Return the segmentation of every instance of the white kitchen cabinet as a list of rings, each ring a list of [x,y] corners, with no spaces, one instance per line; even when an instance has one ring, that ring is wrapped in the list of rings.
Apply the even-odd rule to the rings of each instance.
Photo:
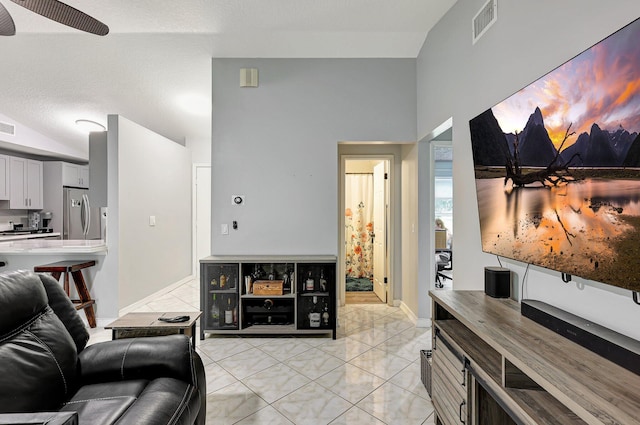
[[[63,186],[66,186],[82,188],[89,188],[89,168],[86,166],[68,163],[62,163],[62,174]]]
[[[43,206],[43,166],[42,162],[23,158],[10,157],[10,190],[9,209],[23,209],[40,210]]]
[[[9,200],[11,191],[10,188],[10,157],[6,155],[0,155],[0,200]]]

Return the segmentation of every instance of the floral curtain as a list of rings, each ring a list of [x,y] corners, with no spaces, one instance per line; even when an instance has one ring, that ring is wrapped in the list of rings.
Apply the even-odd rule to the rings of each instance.
[[[373,174],[345,174],[345,225],[346,257],[346,277],[361,278],[371,278],[373,274]]]

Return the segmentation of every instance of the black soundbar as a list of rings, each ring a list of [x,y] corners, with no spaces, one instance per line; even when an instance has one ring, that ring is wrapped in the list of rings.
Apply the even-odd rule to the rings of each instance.
[[[532,300],[521,300],[521,311],[522,315],[557,333],[640,376],[640,342],[607,328],[540,301]]]

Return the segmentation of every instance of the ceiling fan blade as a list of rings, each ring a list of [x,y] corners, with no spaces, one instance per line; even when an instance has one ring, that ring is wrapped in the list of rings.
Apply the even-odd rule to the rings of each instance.
[[[15,26],[12,18],[9,13],[4,6],[0,3],[0,36],[10,36],[15,35],[16,29],[15,31]]]
[[[108,34],[109,30],[108,26],[94,18],[68,5],[57,0],[10,0],[15,3],[45,17],[71,27],[94,34],[103,36]]]

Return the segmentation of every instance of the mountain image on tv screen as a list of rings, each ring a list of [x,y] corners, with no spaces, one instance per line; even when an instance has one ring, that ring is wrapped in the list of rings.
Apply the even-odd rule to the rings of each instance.
[[[483,251],[562,272],[640,292],[640,41],[640,18],[631,23],[470,121],[470,129]]]

